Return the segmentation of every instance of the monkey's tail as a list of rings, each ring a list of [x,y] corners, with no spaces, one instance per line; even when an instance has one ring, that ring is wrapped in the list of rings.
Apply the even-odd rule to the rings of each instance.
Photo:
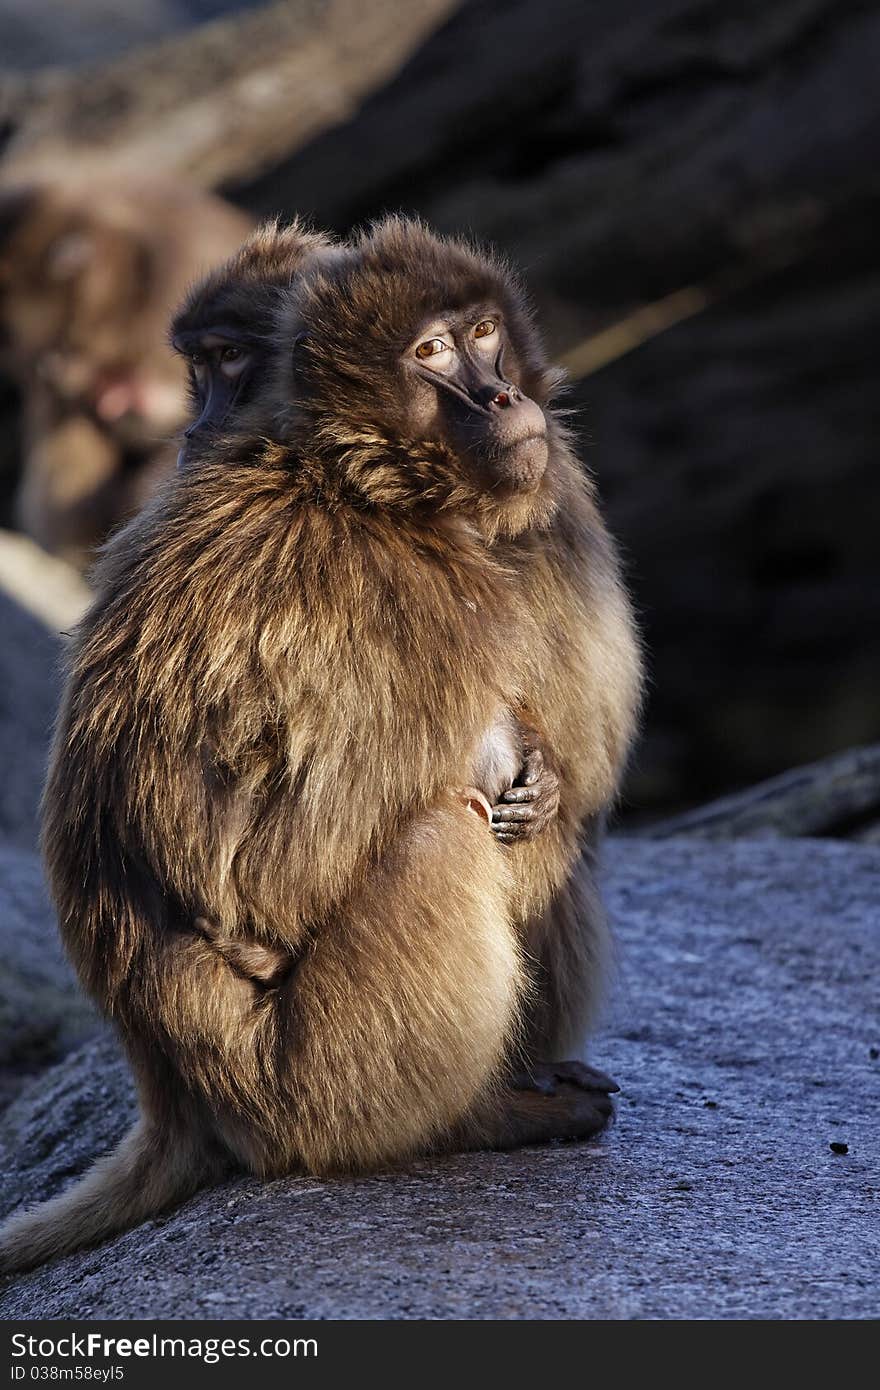
[[[0,1229],[0,1273],[21,1272],[76,1249],[92,1246],[110,1236],[133,1227],[175,1205],[219,1173],[220,1165],[193,1136],[162,1133],[147,1120],[138,1121],[110,1154],[98,1161],[81,1180],[66,1192],[33,1209],[11,1218]]]

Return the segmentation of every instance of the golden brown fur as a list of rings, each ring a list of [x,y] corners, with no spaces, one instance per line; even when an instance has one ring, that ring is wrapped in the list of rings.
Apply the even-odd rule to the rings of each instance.
[[[175,1201],[235,1160],[262,1175],[366,1169],[436,1147],[501,1145],[596,1132],[611,1110],[603,1095],[562,1082],[547,1096],[511,1085],[512,1068],[554,1062],[581,1045],[596,994],[605,937],[589,848],[616,787],[633,728],[639,658],[611,546],[582,473],[553,415],[548,479],[531,497],[487,498],[446,450],[361,420],[355,392],[339,394],[319,338],[290,412],[273,410],[262,443],[250,431],[174,479],[110,545],[96,574],[97,598],[75,637],[45,799],[44,848],[62,935],[84,984],[118,1025],[139,1081],[143,1119],[116,1154],[52,1205],[11,1221],[0,1235],[0,1266],[15,1268],[97,1239]],[[430,282],[506,295],[523,379],[537,400],[550,384],[525,314],[502,268],[393,220],[359,243],[353,269],[319,274],[295,299],[290,312],[343,343],[364,335],[371,295],[387,295],[388,315],[407,293],[428,295]],[[538,727],[558,768],[561,794],[557,821],[530,843],[505,849],[451,789],[481,784],[480,747],[500,709]],[[252,946],[267,947],[273,966],[250,971]]]
[[[71,182],[0,191],[0,328],[4,341],[4,365],[16,381],[22,396],[24,459],[15,507],[20,525],[43,545],[84,568],[110,529],[131,514],[175,463],[173,438],[186,416],[185,375],[166,344],[168,316],[192,279],[236,247],[248,231],[249,219],[216,197],[163,183],[115,180],[107,185]]]

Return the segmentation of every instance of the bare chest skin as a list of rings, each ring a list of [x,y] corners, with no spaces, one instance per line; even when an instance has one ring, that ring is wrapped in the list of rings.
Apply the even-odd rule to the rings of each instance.
[[[523,752],[518,724],[510,710],[498,705],[489,724],[481,736],[474,753],[473,766],[473,784],[493,803],[498,800],[502,793],[511,787],[521,767]]]

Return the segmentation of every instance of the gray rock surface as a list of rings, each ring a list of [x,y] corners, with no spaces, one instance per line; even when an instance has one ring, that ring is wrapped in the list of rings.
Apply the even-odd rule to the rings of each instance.
[[[714,843],[618,841],[609,852],[609,896],[619,940],[619,979],[610,1023],[594,1053],[623,1083],[617,1127],[599,1142],[416,1162],[407,1171],[348,1181],[238,1179],[93,1252],[79,1254],[6,1285],[0,1300],[2,1317],[633,1318],[835,1318],[875,1316],[880,1180],[880,1023],[876,1008],[880,947],[880,852],[870,848],[808,840]],[[134,1111],[130,1083],[111,1042],[93,1041],[29,1085],[6,1114],[3,1159],[5,1207],[57,1193],[122,1132]]]
[[[58,699],[61,644],[58,636],[6,593],[0,590],[0,787],[0,838],[28,849],[35,849],[38,834],[37,815],[40,793],[44,778],[50,735]]]
[[[38,858],[8,845],[0,844],[0,1024],[0,1107],[7,1103],[30,1074],[56,1061],[98,1027],[95,1014],[78,989],[72,971],[63,956]]]

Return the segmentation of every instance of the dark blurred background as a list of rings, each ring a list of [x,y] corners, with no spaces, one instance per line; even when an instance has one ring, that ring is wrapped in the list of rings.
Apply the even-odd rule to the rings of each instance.
[[[880,6],[851,0],[642,0],[635,6],[604,0],[294,0],[264,7],[221,0],[0,0],[0,181],[1,259],[6,246],[6,302],[46,274],[72,285],[82,256],[82,208],[99,221],[107,187],[160,176],[193,190],[187,269],[209,259],[203,195],[216,192],[250,215],[299,213],[341,233],[384,209],[418,212],[442,231],[469,232],[500,247],[525,269],[553,356],[568,367],[585,462],[596,475],[612,526],[622,545],[649,652],[651,684],[645,735],[628,783],[625,814],[637,824],[880,735],[878,594],[880,497],[875,441],[880,423],[876,339],[880,293]],[[55,341],[24,348],[28,300],[5,313],[0,289],[0,330],[6,335],[0,524],[38,532],[22,503],[23,471],[39,467],[39,431],[25,409],[63,355]],[[152,389],[134,389],[135,367],[102,364],[99,384],[76,405],[113,437],[112,469],[161,471],[171,430],[156,414],[156,457],[143,455]],[[74,179],[80,208],[35,250],[41,216],[29,188],[48,198]],[[136,490],[106,492],[99,524],[111,524],[109,496],[130,507]],[[138,218],[118,216],[113,233],[138,238]],[[123,428],[104,401],[122,401]]]

